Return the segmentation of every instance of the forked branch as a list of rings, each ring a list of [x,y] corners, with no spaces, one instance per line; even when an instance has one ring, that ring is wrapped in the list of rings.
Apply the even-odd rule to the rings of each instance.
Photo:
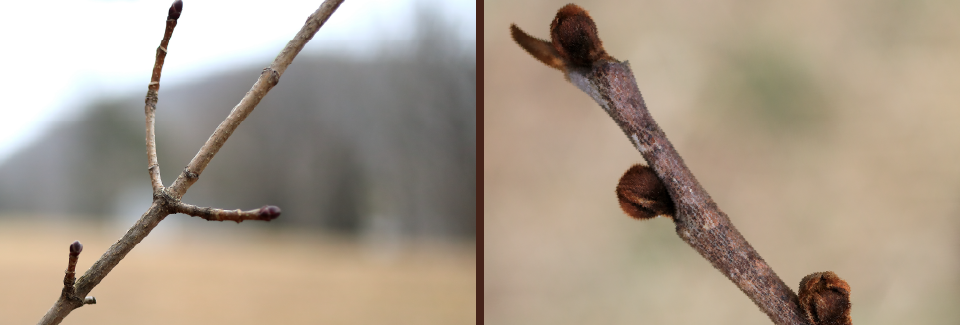
[[[511,33],[515,41],[536,59],[563,72],[567,80],[589,95],[613,118],[650,166],[633,166],[621,180],[616,192],[624,211],[636,218],[644,219],[659,215],[671,216],[679,236],[740,288],[776,324],[802,325],[850,324],[849,285],[831,272],[815,273],[803,278],[799,297],[784,283],[738,231],[698,182],[647,109],[628,63],[616,60],[604,50],[594,22],[584,10],[572,3],[559,10],[551,25],[551,41],[540,40],[525,33],[515,25],[511,25]]]
[[[64,287],[59,299],[37,324],[58,324],[73,310],[87,304],[97,303],[93,297],[86,297],[127,254],[139,243],[167,216],[174,213],[182,213],[210,220],[222,221],[227,220],[239,222],[249,220],[269,221],[278,218],[282,210],[275,206],[264,206],[258,209],[245,211],[198,207],[179,201],[190,186],[197,181],[200,174],[237,127],[252,111],[260,101],[278,82],[281,75],[299,52],[344,0],[326,0],[307,20],[302,28],[280,53],[271,65],[265,69],[253,87],[220,125],[170,188],[163,188],[157,157],[154,125],[160,78],[170,39],[183,10],[182,0],[176,0],[169,9],[163,38],[157,50],[154,68],[145,101],[146,129],[146,142],[148,161],[148,170],[153,190],[153,203],[137,222],[90,267],[81,278],[74,281],[76,262],[83,247],[78,241],[71,245],[67,271],[64,280]]]
[[[253,110],[264,96],[278,83],[280,78],[296,56],[343,1],[343,0],[334,1],[328,0],[322,4],[318,10],[308,17],[303,27],[278,55],[270,66],[264,69],[259,78],[252,88],[234,108],[226,119],[222,122],[171,186],[170,192],[173,197],[179,199],[198,179],[200,175],[215,155],[238,126]]]

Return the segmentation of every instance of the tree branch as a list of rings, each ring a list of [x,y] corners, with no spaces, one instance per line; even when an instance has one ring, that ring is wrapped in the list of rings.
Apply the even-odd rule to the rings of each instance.
[[[646,107],[628,63],[616,60],[603,49],[595,24],[584,9],[571,3],[559,10],[551,25],[551,41],[541,40],[528,35],[513,24],[510,31],[515,41],[538,60],[563,72],[568,80],[591,97],[613,118],[650,166],[634,167],[622,177],[617,193],[625,212],[637,218],[649,218],[657,215],[672,214],[678,235],[742,290],[776,324],[851,324],[849,316],[849,288],[844,281],[830,272],[831,277],[808,276],[818,280],[809,285],[820,290],[802,290],[800,298],[784,283],[738,231],[699,183],[648,111]],[[818,310],[830,310],[832,315],[841,315],[827,319],[809,316],[818,314]],[[818,303],[826,304],[817,309],[810,310]],[[658,180],[651,180],[650,175],[655,175]],[[669,196],[661,195],[664,189]],[[673,209],[663,208],[672,204]]]
[[[175,198],[180,199],[190,186],[194,184],[211,160],[238,126],[253,110],[260,101],[278,82],[280,78],[295,57],[344,0],[326,0],[314,13],[310,15],[302,28],[277,56],[271,65],[263,70],[259,79],[230,113],[226,120],[222,122],[179,176],[170,188],[171,195]]]
[[[210,220],[229,220],[239,222],[247,220],[269,221],[279,217],[281,210],[275,206],[265,206],[259,209],[246,211],[203,208],[183,203],[179,200],[196,179],[219,149],[236,128],[250,113],[268,91],[277,84],[279,77],[303,47],[344,0],[327,0],[321,4],[320,8],[308,18],[304,26],[281,52],[271,66],[265,69],[254,86],[221,124],[171,188],[163,188],[157,161],[154,127],[154,120],[160,76],[170,37],[182,12],[182,0],[176,0],[169,9],[164,36],[158,49],[151,80],[145,102],[146,128],[146,141],[148,160],[148,169],[153,189],[153,203],[134,225],[114,244],[74,283],[74,268],[82,246],[78,241],[71,245],[68,267],[61,296],[37,324],[59,324],[71,311],[84,305],[96,303],[94,297],[78,298],[84,297],[106,277],[113,268],[167,216],[174,213],[184,213]]]

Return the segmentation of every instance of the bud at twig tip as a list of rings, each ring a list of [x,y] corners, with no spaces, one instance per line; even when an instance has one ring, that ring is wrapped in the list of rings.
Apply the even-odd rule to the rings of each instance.
[[[279,217],[281,213],[281,210],[278,206],[267,205],[260,208],[259,216],[263,220],[269,221],[275,219]]]
[[[578,66],[591,67],[597,60],[612,59],[603,48],[595,23],[589,15],[583,8],[571,3],[560,9],[551,25],[551,40],[553,46],[560,56],[565,58],[568,63]]]
[[[71,255],[79,255],[83,249],[83,245],[78,241],[75,241],[70,245],[69,250]]]
[[[175,0],[171,6],[168,11],[168,15],[167,19],[169,20],[171,19],[176,20],[179,18],[182,11],[183,2],[180,0]]]

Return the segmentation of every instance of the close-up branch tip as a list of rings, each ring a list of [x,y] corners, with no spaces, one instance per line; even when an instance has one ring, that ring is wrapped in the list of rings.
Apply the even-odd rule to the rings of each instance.
[[[550,27],[551,42],[541,41],[511,25],[511,35],[523,49],[548,66],[555,67],[554,58],[561,59],[566,78],[596,101],[615,122],[646,161],[647,165],[635,165],[624,174],[617,186],[617,196],[622,209],[633,218],[646,219],[661,215],[672,216],[678,236],[732,282],[776,324],[805,325],[840,324],[849,325],[849,286],[831,272],[817,273],[804,279],[800,299],[773,270],[746,240],[698,181],[648,110],[629,64],[614,59],[603,49],[595,22],[584,9],[574,4],[568,4],[559,10]],[[551,44],[553,52],[542,48]]]
[[[511,35],[514,41],[535,58],[550,67],[560,70],[569,80],[568,69],[588,69],[596,63],[603,61],[616,61],[603,48],[595,23],[584,8],[572,3],[565,6],[558,11],[550,27],[550,41],[543,40],[530,35],[514,24],[510,25]]]

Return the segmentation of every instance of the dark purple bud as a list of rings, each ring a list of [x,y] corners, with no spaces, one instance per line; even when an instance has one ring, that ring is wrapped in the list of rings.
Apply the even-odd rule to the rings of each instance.
[[[281,213],[281,209],[276,206],[267,205],[260,208],[259,216],[261,220],[269,221],[275,219],[279,217]]]
[[[183,4],[181,0],[176,0],[171,6],[168,11],[168,15],[167,20],[171,19],[176,20],[179,18],[182,11]]]
[[[79,255],[83,249],[83,245],[78,241],[74,241],[70,246],[69,250],[71,255]]]

